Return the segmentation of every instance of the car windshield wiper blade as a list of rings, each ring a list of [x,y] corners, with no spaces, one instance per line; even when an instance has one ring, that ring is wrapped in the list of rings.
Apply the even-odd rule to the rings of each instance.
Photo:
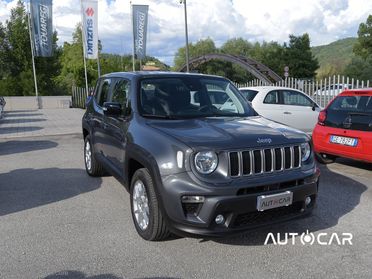
[[[371,113],[357,112],[348,112],[349,115],[353,115],[366,116],[371,116],[372,115],[372,111]]]
[[[215,113],[213,114],[203,116],[206,117],[243,117],[247,115],[236,113]]]
[[[161,115],[145,114],[141,114],[142,116],[147,118],[162,119],[170,119],[174,120],[175,119],[180,119],[176,117],[175,116],[167,115]]]

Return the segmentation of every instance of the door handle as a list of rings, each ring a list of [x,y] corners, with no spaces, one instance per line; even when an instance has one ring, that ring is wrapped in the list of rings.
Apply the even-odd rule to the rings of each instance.
[[[289,115],[293,113],[286,111],[282,113],[287,114]]]

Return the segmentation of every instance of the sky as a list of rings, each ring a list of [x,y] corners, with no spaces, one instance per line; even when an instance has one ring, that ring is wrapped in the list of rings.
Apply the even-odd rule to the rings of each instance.
[[[194,43],[201,39],[211,38],[219,48],[227,39],[241,37],[251,42],[276,41],[282,43],[288,41],[289,34],[300,35],[309,33],[312,46],[323,45],[342,38],[351,37],[356,37],[359,24],[366,21],[368,15],[372,13],[372,1],[368,0],[226,0],[187,0],[189,41]],[[175,53],[179,48],[185,46],[184,15],[183,4],[178,0],[133,0],[132,4],[149,4],[149,20],[147,42],[147,54],[156,57],[167,64],[172,66]],[[98,0],[99,37],[102,42],[104,52],[122,54],[130,54],[132,50],[132,39],[129,0]],[[73,32],[80,19],[80,0],[53,0],[53,24],[58,33],[60,44],[71,41]],[[3,22],[9,18],[11,8],[15,6],[17,0],[0,0],[0,21]]]

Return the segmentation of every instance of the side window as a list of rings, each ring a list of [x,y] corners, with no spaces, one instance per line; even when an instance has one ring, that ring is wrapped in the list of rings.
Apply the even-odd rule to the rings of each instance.
[[[113,102],[117,102],[121,104],[122,108],[125,108],[127,104],[127,99],[129,95],[130,82],[127,80],[121,79],[117,81],[113,89],[113,91],[111,101]]]
[[[105,102],[106,102],[108,97],[111,81],[110,79],[105,79],[100,82],[100,84],[98,93],[95,97],[98,104],[98,105],[102,107],[104,103]]]
[[[265,98],[264,101],[265,104],[279,104],[278,92],[276,91],[272,91],[268,93]]]
[[[290,90],[286,91],[282,91],[283,97],[283,101],[284,105],[307,106],[312,106],[313,104],[309,98],[298,92],[294,91],[288,91]]]

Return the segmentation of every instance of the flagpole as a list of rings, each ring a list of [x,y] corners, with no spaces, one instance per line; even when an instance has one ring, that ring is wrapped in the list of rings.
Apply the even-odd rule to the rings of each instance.
[[[133,12],[133,6],[131,1],[130,0],[131,10],[131,14],[132,30],[133,43],[132,48],[132,70],[135,71],[135,44],[134,37],[135,39],[134,33],[134,29]]]
[[[99,48],[98,46],[97,55],[97,66],[98,74],[98,78],[100,78],[101,74],[100,61],[100,57]],[[99,38],[98,41],[99,43]]]
[[[34,80],[35,91],[37,106],[38,109],[40,109],[40,105],[38,93],[37,79],[36,75],[36,71],[34,53],[34,47],[31,28],[31,11],[30,13],[31,7],[28,6],[31,5],[31,2],[29,2],[29,5],[27,5],[28,23],[29,33],[30,39],[30,43],[32,59],[32,63]]]
[[[101,74],[100,61],[99,57],[99,53],[98,52],[97,59],[97,66],[98,74],[98,78],[100,78]]]
[[[83,55],[84,64],[85,76],[86,93],[87,97],[89,95],[88,88],[87,68],[86,61],[86,57],[85,40],[85,32],[83,30],[84,25],[83,22],[84,19],[83,14],[82,1],[80,1],[81,5],[81,27],[82,37]]]

